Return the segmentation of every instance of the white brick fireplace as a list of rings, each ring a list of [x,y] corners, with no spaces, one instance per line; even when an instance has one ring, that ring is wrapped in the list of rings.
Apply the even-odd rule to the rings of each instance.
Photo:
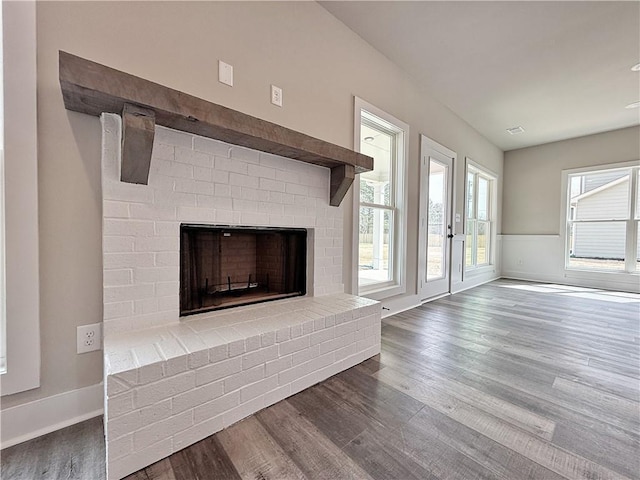
[[[328,206],[329,179],[328,169],[157,126],[148,186],[120,182],[120,117],[106,113],[103,117],[103,242],[104,284],[104,333],[152,327],[177,321],[179,314],[179,228],[181,223],[190,223],[308,228],[311,245],[308,265],[310,272],[308,286],[311,297],[342,292],[342,247],[343,229],[341,208]]]
[[[253,413],[380,352],[380,305],[376,302],[344,294],[342,280],[343,223],[341,209],[329,206],[329,169],[292,160],[157,126],[148,185],[137,185],[120,182],[120,116],[103,113],[103,255],[104,277],[105,403],[108,479],[118,479],[212,434]],[[179,318],[180,223],[306,228],[308,232],[307,296]]]

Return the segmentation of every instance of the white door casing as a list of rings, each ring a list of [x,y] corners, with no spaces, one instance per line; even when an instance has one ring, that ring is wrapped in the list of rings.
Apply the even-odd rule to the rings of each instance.
[[[421,134],[420,193],[419,231],[419,255],[418,294],[422,300],[438,297],[450,293],[451,257],[451,247],[455,227],[453,222],[454,176],[454,165],[456,153],[426,137]]]

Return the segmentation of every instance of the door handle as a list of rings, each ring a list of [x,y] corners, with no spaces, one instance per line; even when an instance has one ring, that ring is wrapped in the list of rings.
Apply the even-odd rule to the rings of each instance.
[[[451,233],[447,235],[447,238],[453,238],[454,236],[454,234],[451,234]]]

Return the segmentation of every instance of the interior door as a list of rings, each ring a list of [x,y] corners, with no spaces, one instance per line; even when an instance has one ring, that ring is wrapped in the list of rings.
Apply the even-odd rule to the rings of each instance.
[[[453,235],[452,211],[453,161],[453,156],[427,145],[422,151],[420,172],[421,178],[420,239],[420,293],[423,300],[446,294],[450,292],[450,283],[451,247]]]

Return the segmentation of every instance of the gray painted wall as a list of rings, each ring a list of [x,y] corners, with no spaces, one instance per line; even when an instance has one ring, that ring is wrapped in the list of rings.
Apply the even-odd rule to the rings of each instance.
[[[502,230],[503,234],[514,235],[559,234],[561,219],[561,172],[566,169],[611,164],[640,159],[640,127],[631,127],[624,129],[511,151],[505,153]]]

